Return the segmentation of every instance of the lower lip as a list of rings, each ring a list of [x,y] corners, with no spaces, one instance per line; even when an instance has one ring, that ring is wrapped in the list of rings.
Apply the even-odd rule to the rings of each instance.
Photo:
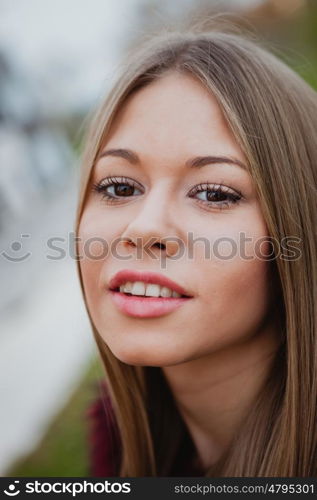
[[[191,297],[168,298],[156,297],[148,297],[128,295],[116,291],[110,290],[110,295],[114,303],[120,311],[127,315],[140,318],[157,317],[167,314],[177,309],[190,300]]]

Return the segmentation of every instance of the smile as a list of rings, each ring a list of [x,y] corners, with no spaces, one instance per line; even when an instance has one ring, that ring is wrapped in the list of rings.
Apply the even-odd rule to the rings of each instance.
[[[166,298],[173,297],[180,297],[185,296],[167,287],[152,283],[147,283],[140,281],[130,282],[132,281],[128,281],[122,285],[116,290],[123,293],[136,296],[155,297],[162,297]]]
[[[132,295],[131,293],[126,293],[122,291],[110,290],[110,295],[112,300],[115,305],[123,314],[134,317],[142,318],[159,317],[168,314],[182,306],[192,298],[190,297],[180,296],[176,297],[170,296],[166,297],[156,296]]]

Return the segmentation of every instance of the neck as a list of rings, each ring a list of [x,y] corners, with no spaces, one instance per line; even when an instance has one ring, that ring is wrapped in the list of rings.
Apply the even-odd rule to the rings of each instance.
[[[164,374],[175,399],[176,404],[192,438],[202,465],[206,468],[218,461],[226,450],[239,427],[252,407],[252,403],[262,387],[270,371],[273,360],[279,344],[276,331],[271,328],[265,328],[262,332],[239,344],[188,362],[162,368]]]

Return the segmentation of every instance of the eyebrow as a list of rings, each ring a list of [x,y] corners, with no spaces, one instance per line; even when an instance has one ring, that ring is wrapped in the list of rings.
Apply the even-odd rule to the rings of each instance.
[[[245,164],[236,158],[224,156],[217,156],[209,155],[207,156],[198,156],[190,159],[185,162],[185,166],[191,168],[199,168],[207,165],[216,164],[229,164],[236,165],[246,170],[247,168]],[[121,148],[111,149],[104,151],[99,155],[98,160],[101,158],[110,156],[123,158],[133,165],[140,165],[141,161],[136,153],[129,149]]]

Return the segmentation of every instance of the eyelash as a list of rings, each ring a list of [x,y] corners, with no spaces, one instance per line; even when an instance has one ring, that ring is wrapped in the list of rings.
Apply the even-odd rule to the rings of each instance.
[[[221,183],[217,184],[201,183],[189,190],[188,196],[191,197],[201,192],[207,191],[215,193],[218,195],[226,195],[228,200],[220,202],[197,199],[198,202],[211,207],[215,206],[218,208],[228,208],[232,205],[236,204],[242,199],[242,193],[236,190],[236,193],[232,192],[229,188]],[[92,185],[92,191],[101,195],[103,200],[104,200],[109,204],[115,204],[123,198],[129,198],[130,196],[117,197],[108,193],[106,189],[111,186],[117,186],[119,185],[128,186],[139,189],[141,187],[131,179],[124,177],[116,178],[118,177],[108,177],[97,183]]]

